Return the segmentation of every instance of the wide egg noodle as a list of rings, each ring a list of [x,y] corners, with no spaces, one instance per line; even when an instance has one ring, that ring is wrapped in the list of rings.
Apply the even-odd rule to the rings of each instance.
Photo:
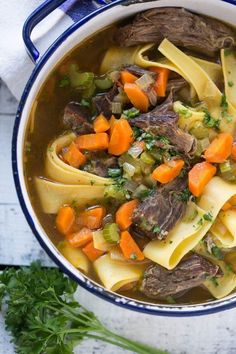
[[[140,265],[128,264],[112,260],[108,254],[100,257],[93,263],[96,272],[102,283],[106,289],[113,291],[117,291],[126,285],[140,280],[142,276],[144,270],[144,266]]]
[[[179,116],[178,122],[178,126],[182,129],[186,131],[190,131],[193,126],[194,126],[196,122],[203,122],[205,115],[206,114],[202,111],[197,111],[196,109],[189,107],[184,106],[180,101],[175,101],[173,105],[173,109]]]
[[[46,177],[55,181],[67,184],[71,184],[96,185],[108,185],[114,183],[111,179],[98,176],[75,168],[69,165],[62,161],[58,155],[63,148],[68,146],[71,142],[75,140],[76,136],[73,132],[60,137],[53,142],[47,149],[45,165],[46,173]]]
[[[207,251],[205,246],[203,242],[200,242],[194,250],[197,253],[201,255],[205,258],[209,259],[209,261],[213,263],[218,265],[220,267],[222,274],[222,276],[216,277],[213,278],[215,279],[207,279],[203,284],[208,290],[216,299],[220,299],[223,298],[228,295],[235,289],[236,285],[236,274],[228,267],[226,263],[217,259],[208,252]]]
[[[159,264],[168,269],[173,269],[187,253],[193,249],[206,234],[212,226],[212,222],[204,219],[203,215],[209,213],[214,221],[222,207],[232,196],[236,195],[236,185],[231,184],[218,177],[213,177],[211,181],[207,184],[201,197],[197,204],[198,210],[197,208],[198,214],[195,219],[188,223],[181,220],[168,235],[165,241],[156,240],[148,243],[144,250],[144,255],[151,260]]]
[[[56,214],[61,206],[65,204],[70,204],[74,201],[78,207],[85,207],[88,205],[93,205],[102,200],[104,197],[105,186],[97,186],[65,184],[54,182],[44,179],[36,177],[35,180],[35,184],[38,194],[43,212],[49,214]]]
[[[222,49],[221,52],[221,59],[223,71],[225,86],[225,91],[227,99],[232,105],[236,110],[236,51],[231,50],[227,49]]]
[[[199,64],[194,61],[191,57],[187,55],[179,49],[168,40],[164,39],[158,48],[160,52],[174,64],[177,68],[183,72],[184,76],[187,80],[195,89],[197,93],[198,97],[200,101],[204,101],[208,105],[208,110],[212,116],[216,119],[221,119],[220,128],[222,132],[227,132],[233,134],[235,131],[236,115],[236,111],[229,101],[228,103],[227,112],[223,112],[224,108],[221,107],[223,94],[222,94],[210,77],[201,67]]]
[[[225,248],[229,248],[236,247],[236,211],[235,209],[231,209],[229,210],[220,212],[215,222],[210,231],[214,236],[214,237],[218,242],[221,247]]]
[[[81,249],[77,248],[71,246],[68,241],[63,241],[59,243],[57,247],[58,249],[67,260],[76,268],[83,271],[83,272],[88,273],[90,268],[90,262],[86,256],[82,251]]]

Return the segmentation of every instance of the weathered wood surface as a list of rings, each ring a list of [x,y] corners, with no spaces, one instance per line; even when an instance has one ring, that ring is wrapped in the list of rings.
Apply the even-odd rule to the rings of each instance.
[[[236,309],[216,314],[194,318],[172,318],[156,317],[137,313],[122,309],[110,304],[79,288],[78,293],[78,300],[97,314],[105,324],[118,333],[137,340],[142,341],[151,345],[167,349],[171,354],[236,354]],[[11,137],[17,103],[3,84],[0,83],[0,181],[0,264],[4,265],[8,264],[13,265],[28,264],[35,259],[41,259],[44,264],[49,264],[50,261],[45,253],[39,246],[25,220],[17,199],[14,187],[11,170]],[[76,354],[120,354],[125,352],[106,344],[86,341],[76,350]],[[4,330],[3,319],[0,315],[0,354],[13,354],[14,350],[9,337]]]

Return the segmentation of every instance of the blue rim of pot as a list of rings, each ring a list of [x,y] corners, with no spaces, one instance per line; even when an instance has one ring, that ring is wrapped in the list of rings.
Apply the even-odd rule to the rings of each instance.
[[[68,28],[49,48],[37,63],[26,85],[19,103],[13,131],[12,144],[12,166],[14,181],[20,205],[27,221],[31,229],[41,246],[62,271],[77,282],[81,286],[93,294],[111,303],[127,309],[148,314],[166,316],[174,316],[176,317],[204,315],[233,308],[236,306],[236,295],[232,298],[214,301],[207,303],[192,305],[162,305],[147,303],[126,298],[121,295],[112,293],[101,286],[96,284],[89,280],[83,281],[65,266],[57,257],[42,238],[35,226],[33,219],[26,205],[23,195],[21,187],[18,169],[17,152],[18,133],[20,125],[21,117],[22,113],[30,91],[41,70],[47,61],[53,54],[58,47],[73,33],[79,28],[91,19],[101,13],[123,2],[122,0],[119,0],[99,8]],[[236,5],[236,0],[221,0],[231,4]]]

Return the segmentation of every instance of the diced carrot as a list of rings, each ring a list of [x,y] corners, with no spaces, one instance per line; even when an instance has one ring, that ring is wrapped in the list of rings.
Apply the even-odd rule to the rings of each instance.
[[[85,155],[80,152],[77,146],[74,142],[72,142],[65,153],[62,154],[63,160],[73,167],[78,168],[82,165],[85,164],[86,160],[87,160]]]
[[[152,177],[157,181],[164,184],[167,183],[168,183],[175,179],[180,173],[184,165],[184,161],[182,160],[173,160],[166,163],[162,164],[155,169],[152,173]]]
[[[104,207],[99,207],[101,206],[90,209],[89,209],[79,214],[76,219],[76,224],[82,227],[82,226],[91,229],[91,230],[100,228],[102,224],[103,219],[106,213],[106,211]]]
[[[103,114],[99,114],[101,115],[97,116],[93,123],[94,130],[96,133],[100,133],[105,132],[108,130],[109,130],[110,126],[109,122]]]
[[[117,122],[113,127],[113,128],[109,144],[108,151],[111,154],[117,156],[121,155],[126,152],[130,148],[131,144],[133,141],[133,133],[132,129],[130,125],[126,119],[120,118]]]
[[[166,93],[167,84],[169,76],[170,70],[165,68],[155,67],[151,67],[148,69],[158,74],[156,81],[155,88],[155,90],[158,96],[161,97],[165,97]]]
[[[114,115],[112,115],[109,121],[110,129],[110,136],[112,133],[113,129],[115,125],[119,120],[117,119],[116,118]]]
[[[66,238],[71,245],[71,246],[76,247],[81,247],[85,246],[88,242],[92,241],[93,237],[92,232],[90,229],[83,227],[85,228],[83,228],[77,232],[73,233],[70,233],[66,235]]]
[[[98,133],[94,134],[88,134],[79,136],[75,141],[78,146],[79,149],[84,150],[105,150],[108,148],[109,142],[109,138],[107,133]]]
[[[82,250],[89,259],[92,263],[93,262],[98,258],[104,254],[106,252],[97,249],[94,247],[93,242],[88,243],[83,249],[82,247]]]
[[[72,228],[73,224],[75,221],[75,212],[73,208],[69,206],[65,206],[60,208],[56,218],[56,226],[59,232],[63,233],[61,234],[65,234],[69,233],[71,228]]]
[[[142,252],[137,244],[128,231],[123,231],[122,233],[121,231],[120,247],[124,256],[126,259],[139,260],[143,260],[144,258],[144,256]]]
[[[216,173],[216,169],[217,170],[215,166],[207,162],[202,162],[193,166],[193,167],[190,171],[188,176],[189,182],[189,189],[194,196],[199,197],[202,193],[205,187],[212,178]]]
[[[138,109],[142,112],[147,112],[148,110],[149,104],[149,100],[147,95],[134,83],[126,83],[124,86],[124,90],[133,106]]]
[[[233,138],[231,134],[227,133],[221,133],[214,139],[206,150],[205,149],[204,157],[208,162],[215,163],[223,163],[230,155],[232,150]]]
[[[232,208],[232,206],[230,202],[226,202],[221,209],[221,210],[226,211]]]
[[[138,200],[136,199],[125,203],[119,207],[119,208],[116,213],[116,222],[121,230],[126,230],[132,223],[132,217],[134,210],[137,206],[138,204]]]
[[[231,157],[235,162],[236,160],[236,143],[233,143],[232,149],[231,152]]]
[[[125,70],[123,71],[121,71],[120,75],[121,81],[123,85],[127,83],[133,83],[139,78],[129,72]]]

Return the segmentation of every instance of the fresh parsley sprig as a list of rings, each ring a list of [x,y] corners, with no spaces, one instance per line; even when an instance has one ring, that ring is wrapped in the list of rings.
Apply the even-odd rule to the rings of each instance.
[[[115,334],[107,329],[97,318],[94,313],[90,312],[74,300],[73,296],[77,287],[76,283],[65,276],[57,269],[50,269],[42,268],[39,263],[34,263],[28,268],[12,269],[6,269],[0,276],[0,301],[7,307],[5,318],[6,327],[12,334],[16,352],[20,354],[72,354],[74,346],[84,339],[91,338],[103,341],[133,352],[143,354],[163,354],[166,352],[127,339]]]

